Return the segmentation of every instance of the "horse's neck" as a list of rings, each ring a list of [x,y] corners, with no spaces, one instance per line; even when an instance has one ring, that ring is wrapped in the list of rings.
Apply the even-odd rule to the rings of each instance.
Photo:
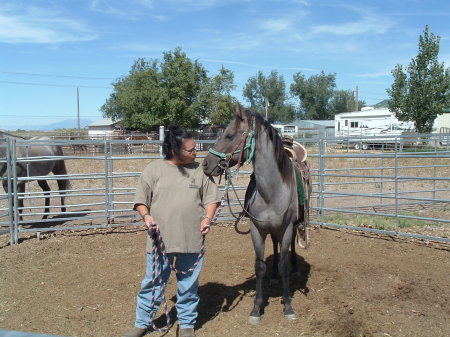
[[[268,200],[279,197],[281,198],[285,196],[286,192],[286,183],[284,182],[277,163],[274,156],[274,147],[272,142],[268,140],[265,133],[261,136],[257,138],[256,145],[256,153],[253,168],[257,185],[257,193],[260,194],[263,199]]]

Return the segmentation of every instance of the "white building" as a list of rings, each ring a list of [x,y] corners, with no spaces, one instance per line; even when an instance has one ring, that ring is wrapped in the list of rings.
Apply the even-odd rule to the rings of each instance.
[[[437,118],[436,118],[433,126],[434,130],[438,133],[450,133],[450,109],[448,109],[442,114],[437,116]]]
[[[88,132],[89,138],[94,139],[102,138],[103,139],[110,139],[116,136],[121,134],[123,129],[122,126],[122,121],[113,121],[108,118],[106,119],[102,119],[92,123],[88,125]]]

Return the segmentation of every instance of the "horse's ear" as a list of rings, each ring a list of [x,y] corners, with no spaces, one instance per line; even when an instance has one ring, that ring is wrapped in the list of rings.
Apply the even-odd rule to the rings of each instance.
[[[236,108],[236,117],[240,119],[241,121],[244,120],[245,116],[245,111],[239,103],[237,103]]]

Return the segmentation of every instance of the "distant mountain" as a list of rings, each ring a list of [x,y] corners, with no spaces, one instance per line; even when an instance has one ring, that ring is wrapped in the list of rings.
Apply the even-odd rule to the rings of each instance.
[[[10,130],[23,129],[21,130],[32,131],[51,131],[57,129],[63,129],[78,128],[78,120],[76,119],[68,119],[55,123],[44,125],[21,125],[20,127],[10,128]],[[88,125],[94,122],[93,120],[87,119],[80,119],[80,128],[84,128]]]
[[[45,131],[49,131],[57,129],[59,129],[78,128],[78,120],[74,119],[67,119],[60,122],[50,124],[39,127],[40,130]],[[85,119],[80,119],[80,128],[84,128],[89,124],[93,123],[94,121],[93,120]]]

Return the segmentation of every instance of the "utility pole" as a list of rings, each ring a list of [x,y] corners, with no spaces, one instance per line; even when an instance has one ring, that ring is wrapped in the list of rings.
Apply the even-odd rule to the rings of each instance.
[[[265,117],[267,121],[268,119],[268,108],[270,104],[269,103],[267,98],[266,97],[265,104]]]
[[[77,122],[78,130],[78,136],[82,135],[81,134],[80,127],[80,113],[79,96],[79,87],[77,87],[77,120],[78,124]]]
[[[357,111],[358,111],[358,86],[356,86],[355,102],[356,109],[354,110]]]

